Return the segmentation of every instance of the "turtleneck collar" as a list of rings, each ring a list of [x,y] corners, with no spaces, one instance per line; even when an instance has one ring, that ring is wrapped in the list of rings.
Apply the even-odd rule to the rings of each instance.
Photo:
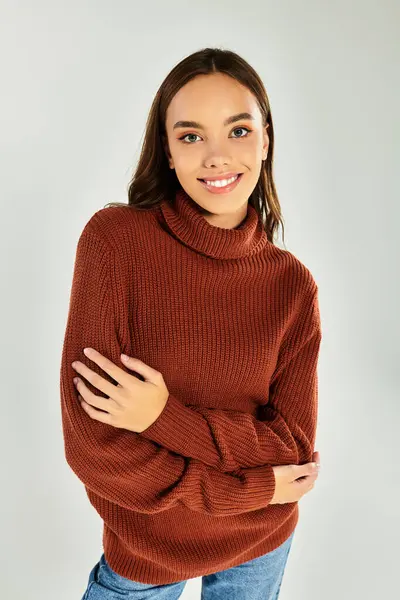
[[[202,215],[196,202],[181,188],[177,191],[173,205],[165,199],[160,203],[160,209],[169,228],[181,241],[194,250],[198,252],[214,258],[225,259],[234,259],[252,255],[261,251],[269,243],[265,229],[255,208],[249,203],[246,217],[237,228],[230,229],[211,225]]]

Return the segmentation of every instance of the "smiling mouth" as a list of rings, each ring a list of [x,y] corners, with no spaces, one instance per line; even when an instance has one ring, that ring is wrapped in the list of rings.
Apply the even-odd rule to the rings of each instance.
[[[203,182],[205,183],[209,182],[214,183],[219,181],[223,181],[224,180],[223,178],[215,180],[210,180],[198,178],[198,180]],[[242,173],[238,173],[234,176],[238,179],[244,174]],[[225,178],[228,180],[232,178],[233,177],[228,177],[230,178]]]

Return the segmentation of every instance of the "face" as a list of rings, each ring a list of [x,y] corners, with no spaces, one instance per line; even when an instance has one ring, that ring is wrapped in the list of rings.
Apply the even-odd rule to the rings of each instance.
[[[208,75],[199,75],[179,90],[172,100],[167,110],[166,125],[167,138],[165,146],[170,168],[175,169],[178,180],[185,191],[203,210],[203,214],[210,223],[223,227],[236,227],[246,215],[248,200],[258,181],[263,161],[267,158],[269,140],[266,127],[262,126],[262,116],[255,98],[247,88],[227,75],[219,73]],[[222,187],[209,187],[203,180],[222,175],[225,180],[241,174],[232,184]],[[242,113],[248,113],[232,122],[229,118]]]

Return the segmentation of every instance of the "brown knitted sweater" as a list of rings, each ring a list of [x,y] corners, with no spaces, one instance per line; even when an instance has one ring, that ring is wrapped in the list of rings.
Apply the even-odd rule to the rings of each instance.
[[[199,212],[197,204],[181,189],[173,203],[164,202],[142,213],[129,206],[99,209],[87,222],[78,241],[60,371],[61,409],[66,461],[84,485],[90,502],[104,521],[103,549],[110,566],[121,575],[139,582],[159,584],[175,582],[227,569],[274,550],[290,536],[299,521],[298,503],[270,504],[275,488],[273,465],[302,464],[312,459],[317,423],[317,366],[321,335],[317,285],[309,270],[293,254],[270,243],[256,211],[249,203],[246,219],[235,230],[212,226]],[[92,347],[132,374],[119,358],[122,352],[137,358],[161,372],[170,394],[161,416],[141,434],[114,427],[91,418],[79,404],[73,378],[76,374],[70,363],[78,359],[110,381],[110,377],[82,353],[84,347]],[[86,385],[99,396],[103,394],[86,381]]]

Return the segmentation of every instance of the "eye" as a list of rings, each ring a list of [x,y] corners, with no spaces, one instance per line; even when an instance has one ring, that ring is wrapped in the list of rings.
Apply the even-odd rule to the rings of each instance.
[[[247,135],[245,136],[237,136],[240,137],[248,137],[248,134],[251,133],[251,130],[245,127],[238,127],[233,130],[234,131],[239,131],[237,130],[247,131]],[[235,135],[234,137],[236,137]]]
[[[190,133],[188,134],[187,134],[179,138],[179,140],[183,140],[182,141],[189,136],[200,137],[196,135],[198,134]],[[192,142],[183,142],[185,143],[189,143],[189,144]]]
[[[249,137],[247,136],[253,131],[246,127],[237,127],[232,131],[237,131],[239,130],[246,131],[248,135],[235,136],[233,137],[236,138]],[[178,139],[184,143],[189,144],[193,143],[184,141],[187,137],[191,136],[196,137],[201,137],[196,134],[192,133],[188,133]]]

